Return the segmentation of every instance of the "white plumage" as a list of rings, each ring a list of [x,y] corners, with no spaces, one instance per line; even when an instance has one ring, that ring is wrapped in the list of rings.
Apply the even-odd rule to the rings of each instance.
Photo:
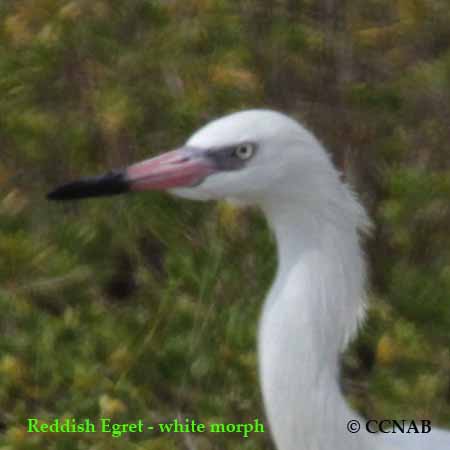
[[[276,237],[278,252],[278,271],[264,305],[259,328],[259,370],[265,406],[274,440],[279,450],[439,450],[450,449],[450,433],[433,429],[430,434],[371,434],[364,430],[365,420],[349,408],[339,386],[339,357],[356,331],[365,311],[365,263],[359,241],[361,232],[369,230],[370,224],[364,209],[348,186],[341,182],[339,175],[320,143],[298,123],[279,113],[263,110],[252,110],[233,114],[211,123],[196,133],[186,144],[202,148],[217,147],[238,142],[256,142],[259,151],[245,169],[235,172],[219,173],[207,178],[195,188],[173,190],[175,194],[194,199],[225,198],[258,205],[263,211]],[[358,419],[362,425],[361,432],[353,434],[347,431],[347,421]]]

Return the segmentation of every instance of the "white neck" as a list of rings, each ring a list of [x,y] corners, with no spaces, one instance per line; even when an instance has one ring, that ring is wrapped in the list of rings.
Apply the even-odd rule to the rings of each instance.
[[[331,198],[324,202],[328,207],[326,216],[307,205],[295,203],[303,196],[293,194],[286,198],[268,203],[263,208],[277,238],[279,264],[277,276],[266,301],[260,325],[259,346],[260,371],[265,405],[273,436],[279,450],[360,450],[371,449],[375,438],[364,433],[352,434],[346,431],[347,422],[358,417],[347,405],[339,386],[339,357],[357,328],[359,320],[364,316],[364,298],[365,266],[358,240],[357,225],[362,226],[361,218],[365,217],[360,206],[343,185],[337,180],[341,197],[335,203]],[[348,209],[343,208],[346,201]]]

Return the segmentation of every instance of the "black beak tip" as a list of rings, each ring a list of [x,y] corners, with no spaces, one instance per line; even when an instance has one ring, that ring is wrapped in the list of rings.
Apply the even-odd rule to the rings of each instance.
[[[72,199],[75,197],[68,196],[67,193],[64,188],[66,186],[61,186],[47,193],[46,198],[50,201],[60,201],[65,200]]]
[[[59,198],[58,193],[56,188],[55,190],[48,192],[46,196],[47,200],[51,201],[54,200],[58,200]]]
[[[51,201],[61,201],[72,200],[93,197],[117,195],[129,191],[129,185],[123,172],[121,171],[111,172],[103,176],[87,178],[65,184],[49,192],[46,197]]]

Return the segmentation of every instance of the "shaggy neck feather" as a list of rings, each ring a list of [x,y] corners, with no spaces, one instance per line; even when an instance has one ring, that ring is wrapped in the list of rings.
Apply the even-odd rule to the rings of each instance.
[[[326,214],[319,209],[313,210],[306,204],[295,203],[302,197],[290,191],[289,201],[278,199],[262,206],[276,235],[279,262],[277,276],[267,299],[260,324],[259,357],[263,394],[274,440],[280,450],[363,450],[372,448],[366,440],[376,438],[363,433],[353,434],[346,432],[347,421],[359,418],[348,406],[341,392],[339,384],[339,356],[355,332],[364,312],[364,300],[365,266],[359,243],[358,225],[363,225],[359,214],[362,210],[345,187],[341,191],[342,198],[336,203],[333,198],[324,198],[322,203],[328,207]],[[344,210],[333,209],[333,204],[347,204]],[[342,214],[350,215],[342,221]]]

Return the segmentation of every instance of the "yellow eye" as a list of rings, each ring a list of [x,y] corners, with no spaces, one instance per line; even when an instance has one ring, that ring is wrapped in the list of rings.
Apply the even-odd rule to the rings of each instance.
[[[253,156],[254,152],[254,147],[252,144],[246,143],[248,144],[241,144],[236,147],[234,153],[239,159],[243,160],[247,160]]]

